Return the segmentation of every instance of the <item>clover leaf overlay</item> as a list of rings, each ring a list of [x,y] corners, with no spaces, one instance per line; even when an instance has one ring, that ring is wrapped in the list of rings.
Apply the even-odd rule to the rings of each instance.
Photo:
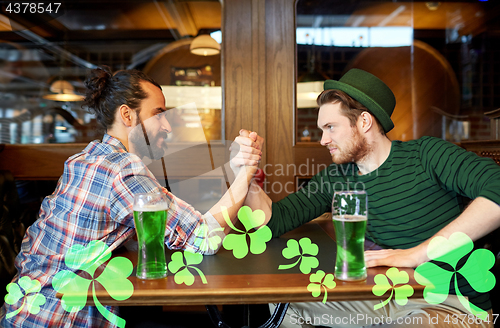
[[[396,303],[402,306],[406,305],[408,301],[408,297],[413,296],[414,290],[410,285],[406,285],[409,281],[409,277],[408,273],[404,271],[399,271],[397,268],[393,267],[386,270],[386,275],[382,274],[377,274],[374,278],[375,284],[372,289],[373,294],[377,296],[383,296],[390,288],[391,292],[389,297],[384,301],[374,306],[374,310],[377,310],[388,304],[394,293]],[[395,287],[399,284],[403,284],[403,286]],[[389,282],[388,277],[392,283]]]
[[[200,250],[205,252],[209,250],[213,250],[213,251],[217,250],[222,242],[221,237],[217,235],[209,236],[218,231],[223,231],[225,228],[217,228],[209,231],[208,224],[202,223],[195,229],[194,233],[197,237],[201,239],[201,242],[199,246]]]
[[[460,268],[457,267],[459,261],[470,253],[473,249],[473,242],[465,233],[457,232],[451,235],[449,239],[439,236],[432,239],[429,244],[427,254],[431,261],[422,264],[415,269],[415,280],[420,284],[426,286],[424,289],[424,299],[431,304],[437,304],[441,303],[448,297],[450,282],[453,283],[455,293],[464,307],[479,318],[486,320],[488,313],[470,302],[467,298],[462,295],[459,289],[457,275],[461,274],[475,291],[482,293],[490,291],[494,286],[496,281],[494,275],[489,271],[494,264],[495,258],[491,251],[483,249],[478,249],[473,251],[468,258],[465,264]],[[451,270],[438,266],[435,262],[447,263],[451,266]]]
[[[232,250],[235,258],[240,259],[244,258],[248,254],[249,250],[253,254],[260,254],[264,252],[266,248],[266,243],[271,240],[272,236],[270,228],[266,226],[264,226],[253,232],[248,232],[251,230],[263,225],[265,221],[265,213],[261,210],[252,211],[250,207],[246,206],[241,207],[238,213],[238,218],[244,227],[245,231],[236,228],[232,223],[227,212],[227,207],[221,206],[223,216],[227,224],[238,233],[233,233],[226,236],[223,242],[223,247],[228,250]],[[247,242],[247,235],[250,240],[250,248]]]
[[[132,273],[133,267],[131,261],[123,257],[115,257],[108,263],[100,275],[96,276],[95,272],[98,267],[106,262],[111,256],[111,252],[108,246],[102,241],[96,240],[88,243],[87,246],[79,245],[75,245],[70,248],[66,254],[65,259],[65,264],[75,271],[63,270],[57,273],[53,278],[52,285],[55,290],[63,295],[61,300],[64,310],[70,312],[78,312],[86,305],[88,289],[92,285],[92,293],[94,302],[99,312],[109,321],[119,327],[125,327],[125,320],[111,312],[102,305],[97,298],[95,292],[95,282],[99,282],[107,291],[112,298],[119,301],[127,299],[132,295],[134,289],[133,285],[127,278]],[[90,275],[91,279],[84,278],[75,272],[82,271],[86,272]]]
[[[201,263],[203,259],[203,255],[198,253],[194,253],[187,251],[178,251],[173,253],[171,257],[171,261],[168,265],[168,269],[174,274],[174,280],[176,284],[180,284],[184,283],[188,286],[190,286],[194,283],[195,277],[190,271],[191,268],[196,271],[200,277],[203,284],[207,284],[206,278],[202,271],[198,268],[194,266]]]
[[[324,289],[325,294],[322,302],[326,304],[327,298],[327,288],[332,289],[336,287],[336,283],[335,283],[333,274],[325,274],[324,270],[319,270],[315,273],[310,275],[309,280],[310,278],[310,283],[307,287],[307,290],[311,292],[313,297],[319,297],[321,294],[321,289]]]
[[[5,302],[10,305],[13,305],[22,299],[21,306],[16,310],[12,312],[5,314],[7,319],[12,317],[18,314],[23,308],[26,305],[28,312],[32,314],[37,314],[40,310],[40,306],[45,305],[46,299],[44,295],[40,293],[41,289],[41,283],[37,280],[32,280],[26,276],[22,276],[18,281],[18,283],[10,283],[5,287],[8,293],[5,297]]]
[[[283,256],[287,259],[291,259],[298,256],[298,259],[294,263],[290,264],[279,265],[278,270],[284,270],[289,269],[295,266],[300,262],[299,270],[304,274],[309,274],[313,268],[317,268],[319,265],[319,260],[315,257],[318,253],[319,249],[317,245],[311,242],[310,238],[304,237],[299,240],[299,242],[293,239],[289,239],[287,242],[287,246],[282,252]]]

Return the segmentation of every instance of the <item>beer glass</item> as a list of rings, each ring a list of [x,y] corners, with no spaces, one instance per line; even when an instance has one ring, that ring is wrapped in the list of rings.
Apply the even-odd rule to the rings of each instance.
[[[167,271],[164,244],[168,203],[165,195],[160,192],[155,193],[141,193],[134,196],[133,214],[138,242],[138,252],[137,277],[141,279],[155,279],[167,277]]]
[[[337,252],[335,268],[335,278],[342,280],[364,280],[367,276],[364,255],[364,244],[368,210],[368,199],[365,191],[343,191],[341,192],[335,192],[332,204],[332,215],[336,238],[337,248]]]

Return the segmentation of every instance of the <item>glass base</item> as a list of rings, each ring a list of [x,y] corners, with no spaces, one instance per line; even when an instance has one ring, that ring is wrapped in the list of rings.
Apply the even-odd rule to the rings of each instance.
[[[139,273],[135,276],[139,279],[145,280],[158,279],[166,278],[167,277],[167,273],[166,272],[164,273],[160,273],[150,274],[152,273],[144,274],[139,274]]]
[[[354,275],[346,272],[343,272],[339,273],[334,273],[335,279],[346,281],[359,281],[366,280],[367,276],[366,272]]]
[[[165,264],[160,262],[161,263],[153,262],[148,262],[144,264],[139,264],[137,268],[136,277],[140,279],[146,280],[153,279],[161,279],[167,277],[167,268]]]

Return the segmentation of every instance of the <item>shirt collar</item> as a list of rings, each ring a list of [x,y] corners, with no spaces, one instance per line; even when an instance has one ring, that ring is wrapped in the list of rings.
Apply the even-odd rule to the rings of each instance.
[[[97,156],[109,154],[111,152],[127,152],[127,150],[123,144],[117,139],[105,133],[101,143],[97,140],[92,141],[84,150],[83,152],[88,154],[91,156]]]
[[[102,140],[102,143],[108,144],[114,146],[119,149],[126,151],[127,151],[126,147],[116,138],[113,137],[106,133],[105,133]]]

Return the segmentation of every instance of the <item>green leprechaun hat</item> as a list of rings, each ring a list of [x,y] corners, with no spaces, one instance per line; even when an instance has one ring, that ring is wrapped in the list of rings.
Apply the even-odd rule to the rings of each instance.
[[[395,126],[390,117],[394,111],[396,100],[394,95],[390,88],[381,80],[372,74],[362,70],[353,68],[346,73],[338,80],[328,80],[324,82],[324,90],[336,89],[344,92],[363,105],[378,119],[386,133],[390,131]]]

